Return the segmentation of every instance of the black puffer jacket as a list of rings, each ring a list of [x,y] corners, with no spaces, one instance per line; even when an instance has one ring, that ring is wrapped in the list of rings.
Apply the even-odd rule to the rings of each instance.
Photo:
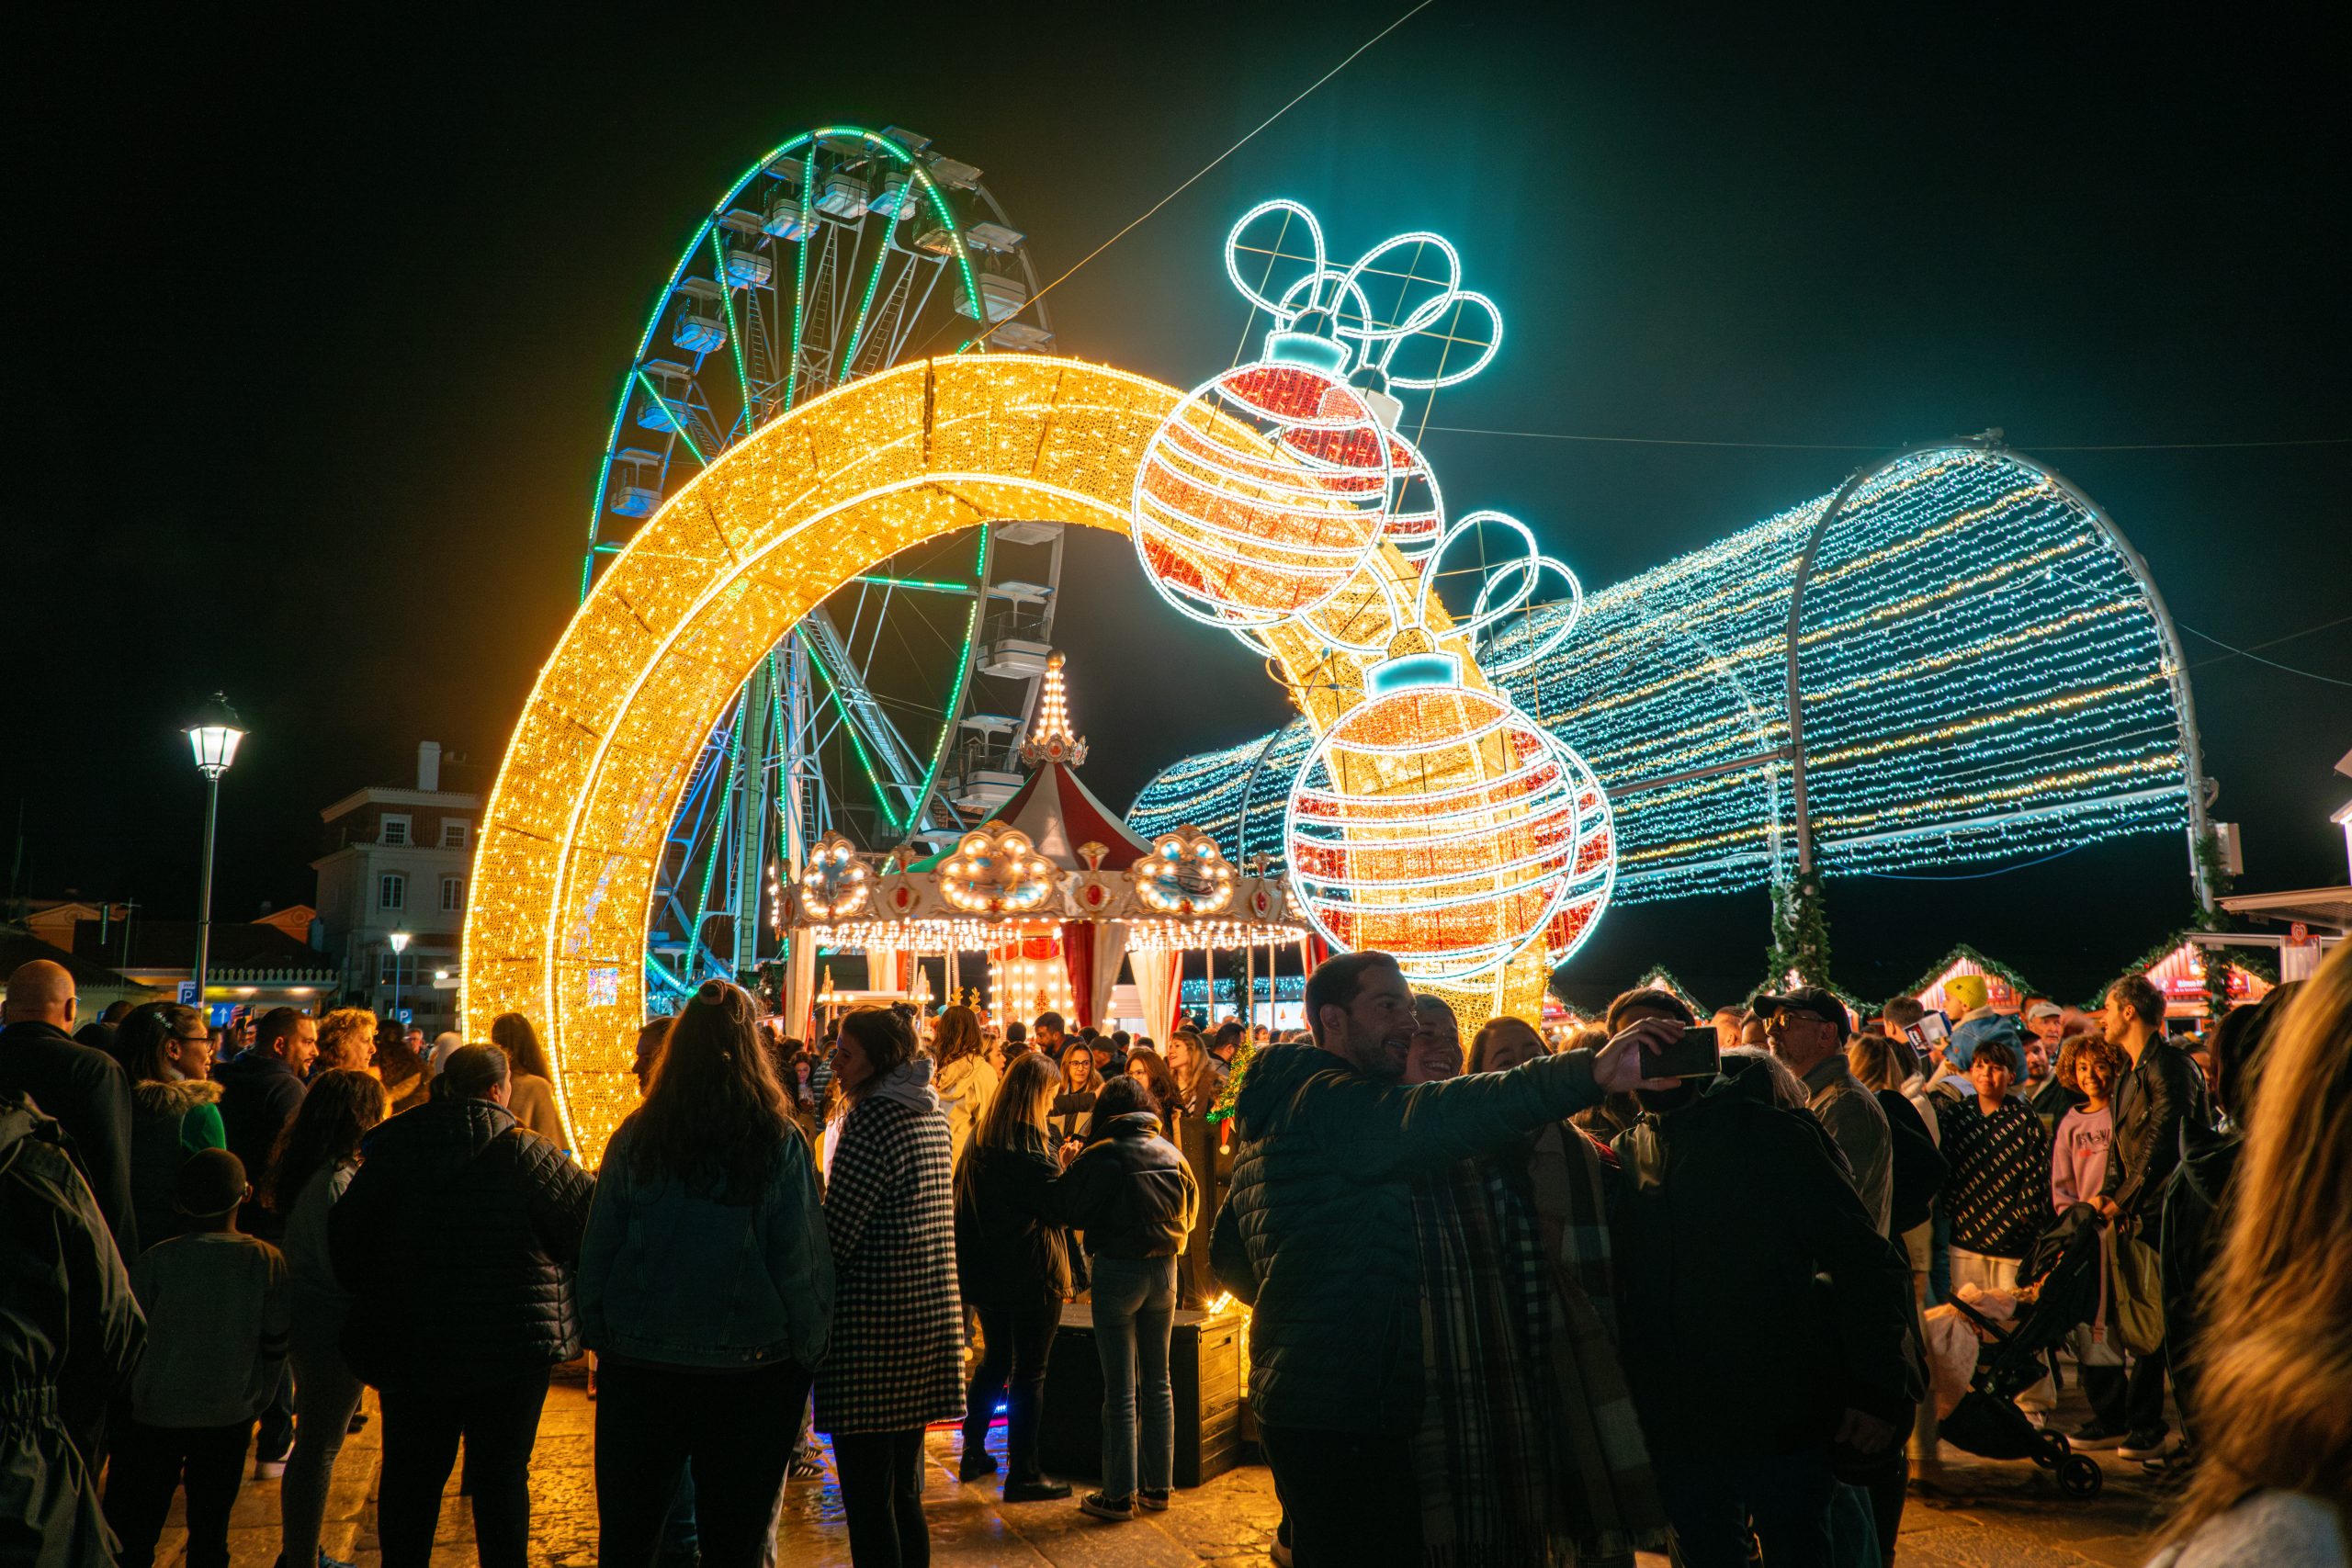
[[[1182,1251],[1194,1224],[1199,1198],[1197,1181],[1175,1145],[1159,1134],[1159,1118],[1148,1111],[1120,1115],[1095,1128],[1095,1135],[1050,1191],[1063,1222],[1084,1232],[1085,1249],[1091,1255],[1133,1259],[1174,1256]]]
[[[556,1145],[522,1130],[509,1111],[483,1100],[435,1100],[380,1125],[363,1144],[363,1162],[329,1218],[329,1247],[336,1276],[356,1297],[343,1340],[345,1360],[362,1380],[377,1387],[473,1382],[519,1375],[577,1356],[582,1346],[572,1277],[594,1192],[593,1180]]]
[[[967,1305],[1028,1307],[1069,1297],[1073,1282],[1068,1232],[1050,1206],[1049,1191],[1061,1173],[1042,1133],[1023,1125],[1018,1147],[967,1146],[956,1179],[955,1195],[955,1247],[961,1294]]]
[[[2116,1203],[2124,1215],[2154,1220],[2165,1184],[2182,1156],[2184,1124],[2204,1129],[2211,1124],[2211,1108],[2200,1072],[2184,1051],[2163,1039],[2151,1040],[2137,1064],[2120,1077],[2113,1094],[2113,1134],[2101,1194]]]

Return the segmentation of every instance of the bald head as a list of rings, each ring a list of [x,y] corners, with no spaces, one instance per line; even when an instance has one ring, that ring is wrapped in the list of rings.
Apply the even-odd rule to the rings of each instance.
[[[34,1021],[49,1023],[62,1029],[70,1028],[75,1012],[76,988],[70,972],[62,965],[48,960],[33,960],[19,966],[9,977],[5,1006],[0,1009],[0,1020],[9,1023]]]

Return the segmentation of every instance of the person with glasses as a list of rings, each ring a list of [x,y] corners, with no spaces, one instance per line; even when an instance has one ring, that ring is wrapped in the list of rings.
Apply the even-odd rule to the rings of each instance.
[[[1803,987],[1782,996],[1759,996],[1753,1006],[1765,1021],[1770,1051],[1801,1078],[1808,1092],[1811,1111],[1844,1155],[1857,1190],[1882,1236],[1889,1232],[1892,1187],[1892,1138],[1885,1111],[1852,1072],[1845,1052],[1851,1020],[1837,996],[1820,987]]]
[[[172,1199],[182,1164],[199,1150],[227,1146],[220,1110],[221,1086],[210,1080],[210,1034],[195,1008],[160,1001],[138,1008],[117,1027],[119,1056],[132,1081],[131,1198],[141,1240],[148,1247],[197,1228],[175,1206]]]

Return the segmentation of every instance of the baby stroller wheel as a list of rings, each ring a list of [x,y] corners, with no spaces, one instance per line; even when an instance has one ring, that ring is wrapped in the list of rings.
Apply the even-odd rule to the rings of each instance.
[[[2037,1449],[2034,1457],[2037,1464],[2043,1468],[2061,1469],[2071,1456],[2071,1444],[2064,1435],[2056,1431],[2043,1430],[2038,1434]]]
[[[2056,1478],[2063,1492],[2074,1497],[2085,1500],[2098,1495],[2103,1487],[2103,1472],[2098,1464],[2087,1455],[2070,1454],[2058,1465]]]

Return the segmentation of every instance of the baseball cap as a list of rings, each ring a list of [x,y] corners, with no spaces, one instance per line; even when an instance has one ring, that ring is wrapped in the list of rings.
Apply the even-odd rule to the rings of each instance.
[[[2047,1018],[2058,1018],[2063,1016],[2063,1010],[2054,1003],[2044,1001],[2034,1004],[2027,1010],[2026,1016],[2030,1021],[2036,1021]]]
[[[1798,1010],[1809,1013],[1833,1025],[1842,1039],[1850,1032],[1851,1020],[1844,1003],[1824,987],[1807,987],[1775,995],[1759,995],[1753,999],[1753,1009],[1758,1015],[1767,1017],[1782,1010]]]
[[[182,1164],[175,1180],[172,1197],[175,1207],[191,1217],[212,1217],[235,1209],[247,1196],[247,1179],[243,1165],[235,1154],[221,1148],[206,1148],[190,1155]]]

